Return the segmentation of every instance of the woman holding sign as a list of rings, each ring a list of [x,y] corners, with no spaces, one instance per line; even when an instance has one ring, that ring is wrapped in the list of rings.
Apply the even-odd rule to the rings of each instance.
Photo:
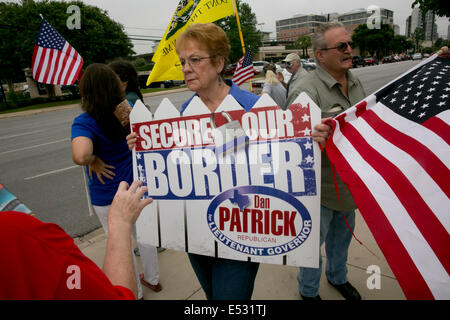
[[[230,46],[225,32],[219,27],[211,23],[205,24],[194,24],[188,27],[178,38],[176,44],[176,50],[179,56],[186,84],[190,90],[196,94],[182,105],[180,112],[183,113],[191,101],[195,96],[199,97],[211,112],[215,112],[227,95],[231,95],[246,111],[250,110],[260,97],[241,89],[231,81],[223,79],[224,68],[227,64],[230,51]],[[247,300],[251,299],[257,272],[259,267],[258,263],[231,260],[193,254],[189,254],[189,259],[208,300]],[[129,149],[133,148],[136,142],[136,133],[131,133],[127,138]]]
[[[194,96],[198,96],[211,112],[215,112],[227,95],[232,95],[236,100],[246,111],[250,110],[259,98],[258,96],[246,91],[241,90],[238,86],[229,80],[224,81],[222,77],[224,68],[227,64],[230,51],[230,46],[225,32],[219,27],[211,23],[206,24],[194,24],[188,27],[178,38],[176,44],[176,50],[179,56],[186,84],[190,90],[197,93],[183,104],[180,113],[184,111]],[[206,295],[207,299],[220,300],[247,300],[251,299],[256,275],[259,267],[259,263],[246,262],[189,254],[191,264]]]

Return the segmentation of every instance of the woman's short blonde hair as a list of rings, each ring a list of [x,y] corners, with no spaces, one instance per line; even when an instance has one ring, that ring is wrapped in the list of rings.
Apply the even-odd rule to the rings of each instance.
[[[267,70],[265,78],[265,83],[272,84],[277,84],[279,82],[277,77],[275,73],[271,70]]]
[[[211,62],[216,65],[219,57],[224,57],[224,68],[229,62],[229,56],[231,48],[226,34],[223,29],[212,23],[197,23],[191,25],[183,32],[179,36],[176,41],[175,49],[178,54],[184,47],[187,41],[194,40],[201,44],[209,53],[211,58]]]

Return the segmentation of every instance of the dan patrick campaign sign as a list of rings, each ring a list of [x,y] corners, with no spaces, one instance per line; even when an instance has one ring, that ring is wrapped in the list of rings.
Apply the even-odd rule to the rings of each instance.
[[[138,240],[143,243],[199,254],[237,260],[314,267],[318,267],[320,216],[320,150],[311,137],[312,128],[320,121],[320,110],[306,94],[301,94],[288,110],[283,112],[269,96],[264,94],[250,111],[246,112],[232,96],[228,95],[213,114],[198,97],[194,97],[182,115],[168,99],[164,99],[153,116],[142,103],[137,103],[129,116],[132,129],[138,136],[133,155],[134,178],[142,181],[148,188],[148,196],[155,200],[145,208],[137,223]]]

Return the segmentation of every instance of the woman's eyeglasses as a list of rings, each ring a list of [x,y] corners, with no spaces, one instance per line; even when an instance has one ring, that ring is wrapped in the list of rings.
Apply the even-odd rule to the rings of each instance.
[[[347,46],[350,46],[350,48],[353,48],[353,44],[354,45],[352,41],[348,41],[350,42],[342,42],[338,43],[338,45],[334,47],[319,49],[322,50],[329,50],[336,49],[341,52],[344,52],[347,48]]]
[[[185,60],[186,59],[180,59],[181,66],[183,67],[187,64],[186,63],[191,67],[194,67],[199,65],[202,60],[206,59],[213,58],[213,56],[205,57],[200,57],[192,56]]]

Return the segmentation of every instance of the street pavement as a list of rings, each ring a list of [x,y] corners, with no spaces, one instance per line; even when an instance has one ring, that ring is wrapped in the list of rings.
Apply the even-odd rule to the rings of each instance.
[[[83,169],[73,163],[71,153],[70,130],[74,118],[82,112],[79,104],[4,114],[0,114],[0,182],[32,210],[42,221],[56,223],[72,236],[81,236],[93,231],[101,226],[97,216],[89,216],[88,200],[85,187]],[[165,96],[169,95],[171,100],[179,105],[193,94],[185,89],[176,89],[168,92],[152,94],[145,94],[144,98],[154,109]]]
[[[359,213],[357,211],[355,236],[362,242],[363,246],[353,239],[350,246],[347,266],[349,282],[360,292],[363,300],[406,300],[399,285],[383,255],[367,226]],[[205,296],[191,266],[186,253],[168,249],[158,254],[160,275],[160,282],[163,288],[158,294],[143,286],[144,299],[149,300],[206,300]],[[256,279],[252,300],[301,300],[298,290],[297,275],[298,267],[268,264],[261,264]],[[81,248],[82,252],[102,268],[106,246],[106,236],[102,229],[98,230],[81,238],[75,239],[75,243]],[[343,298],[326,280],[323,267],[319,293],[323,300],[343,300]],[[322,247],[323,266],[325,266],[326,256]],[[379,277],[370,270],[379,270]],[[140,257],[136,257],[141,271]]]

